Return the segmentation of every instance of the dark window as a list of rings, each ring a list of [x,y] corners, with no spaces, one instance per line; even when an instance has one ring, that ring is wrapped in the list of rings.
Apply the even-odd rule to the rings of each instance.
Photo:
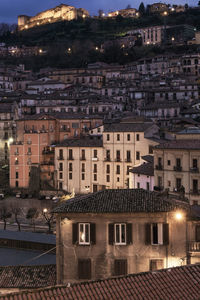
[[[137,187],[139,190],[140,186],[140,183],[138,181],[137,183]]]
[[[106,175],[106,181],[109,182],[110,182],[110,175]]]
[[[131,162],[131,151],[129,150],[127,150],[126,154],[126,158],[127,162]]]
[[[91,260],[89,259],[79,259],[78,262],[78,278],[81,279],[91,279]]]
[[[94,181],[97,181],[97,174],[94,174]]]
[[[195,179],[194,178],[192,182],[193,190],[194,193],[198,193],[198,180]]]
[[[120,141],[120,134],[117,134],[117,141]]]
[[[20,178],[19,177],[19,173],[17,171],[16,173],[16,179]]]
[[[72,180],[72,173],[69,173],[69,180]]]
[[[59,171],[63,171],[63,163],[59,163]]]
[[[118,259],[120,260],[115,260],[114,263],[114,276],[126,275],[127,273],[127,260],[123,259]]]
[[[168,166],[172,165],[171,164],[171,161],[169,159],[167,162]]]
[[[116,174],[120,174],[120,165],[117,165],[116,168]]]
[[[69,149],[69,160],[73,160],[73,150],[71,149]]]
[[[59,182],[59,189],[62,190],[63,188],[63,183],[61,182]]]
[[[69,171],[73,171],[73,164],[71,163],[69,163]]]
[[[151,145],[149,145],[149,154],[153,154],[153,146]]]
[[[83,162],[82,165],[81,171],[84,172],[85,172],[85,164]]]
[[[93,186],[93,193],[97,192],[98,190],[97,189],[97,185],[95,183]]]
[[[192,164],[193,168],[197,168],[198,166],[197,159],[193,159]]]
[[[109,175],[110,171],[110,165],[106,165],[106,173],[108,173]]]
[[[106,160],[109,161],[110,161],[110,150],[106,150]]]
[[[81,176],[82,180],[85,180],[85,173],[82,173],[82,178]]]
[[[63,149],[59,149],[59,158],[62,159],[63,159]]]
[[[59,173],[59,179],[63,179],[63,173],[61,173],[63,172]]]
[[[140,135],[138,134],[136,134],[136,141],[139,141],[140,139]]]
[[[136,160],[140,160],[140,152],[138,151],[136,151]]]
[[[19,182],[17,180],[15,183],[16,188],[17,187],[19,186]]]
[[[181,180],[181,178],[176,178],[176,186],[177,190],[181,190],[180,189],[182,185]]]
[[[176,167],[181,167],[181,160],[182,159],[178,158],[176,160]]]
[[[107,141],[111,140],[110,139],[110,135],[108,133],[107,135]]]
[[[81,159],[84,160],[85,160],[85,150],[83,148],[81,151]]]
[[[162,259],[153,259],[151,260],[150,261],[150,271],[155,271],[161,269],[165,268],[164,267],[164,263]]]
[[[146,184],[146,189],[149,191],[150,190],[150,186],[148,181]]]
[[[97,164],[94,164],[93,167],[93,173],[97,173]]]
[[[195,230],[195,240],[196,242],[200,242],[200,225],[196,225]]]
[[[116,160],[118,161],[122,160],[120,158],[120,150],[116,150]]]
[[[94,150],[94,158],[97,158],[97,150]]]
[[[130,141],[130,134],[127,134],[127,141]]]

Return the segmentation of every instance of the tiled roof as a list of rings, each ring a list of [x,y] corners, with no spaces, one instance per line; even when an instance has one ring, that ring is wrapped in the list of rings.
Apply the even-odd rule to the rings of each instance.
[[[145,155],[141,157],[143,158],[142,159],[148,162],[149,162],[153,163],[154,161],[154,156],[152,155]]]
[[[150,128],[153,124],[154,123],[115,123],[111,124],[105,124],[104,128],[104,132],[143,132]]]
[[[159,194],[155,192],[152,192],[141,189],[108,189],[96,193],[79,196],[72,199],[68,200],[53,210],[56,213],[123,213],[146,212],[165,212],[172,211],[177,208],[186,208],[188,204],[184,203],[180,203],[174,202],[170,200],[165,200],[163,196],[159,196]]]
[[[103,142],[101,138],[94,136],[87,137],[89,136],[86,137],[77,139],[67,139],[60,143],[61,144],[56,145],[56,147],[103,147]]]
[[[129,173],[130,172],[143,175],[152,176],[154,175],[154,167],[153,163],[143,163],[143,164],[137,167],[135,167],[131,169],[129,169]]]
[[[57,284],[56,283],[56,265],[48,265],[26,266],[12,266],[0,267],[0,289],[5,288],[35,288],[44,287]]]
[[[178,149],[195,150],[200,150],[200,140],[184,139],[185,140],[177,140],[171,141],[155,146],[155,149]]]
[[[0,300],[30,300],[37,299],[44,300],[48,299],[55,300],[62,300],[66,299],[81,300],[85,299],[90,300],[120,300],[124,299],[129,300],[173,300],[195,300],[200,299],[200,264],[193,265],[190,265],[165,269],[157,271],[135,274],[102,280],[65,285],[39,289],[34,291],[23,291],[19,293],[14,293],[9,295],[0,296]]]

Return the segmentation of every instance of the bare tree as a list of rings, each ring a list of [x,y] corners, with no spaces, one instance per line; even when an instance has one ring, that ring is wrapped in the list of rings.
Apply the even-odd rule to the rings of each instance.
[[[46,209],[44,209],[42,213],[42,217],[43,216],[45,220],[47,225],[48,225],[48,233],[51,233],[52,231],[52,226],[54,218],[54,214],[51,212],[50,212]]]
[[[38,212],[37,208],[29,208],[27,213],[26,216],[27,219],[30,220],[31,225],[33,226],[34,231],[35,233],[35,221],[38,217],[39,216],[39,212]]]
[[[4,230],[6,230],[7,222],[8,219],[11,218],[12,214],[8,209],[8,208],[4,206],[0,208],[0,220],[3,220],[4,224]]]
[[[15,218],[15,222],[16,222],[18,227],[18,231],[21,231],[21,226],[19,218],[20,214],[21,216],[23,212],[22,207],[21,209],[18,205],[14,205],[12,206],[11,207],[11,211]]]

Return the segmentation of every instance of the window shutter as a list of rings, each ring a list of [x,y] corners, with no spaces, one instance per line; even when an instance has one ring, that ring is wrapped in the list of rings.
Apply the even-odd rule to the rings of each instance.
[[[114,224],[112,223],[113,224],[109,224],[109,244],[112,245],[114,244]]]
[[[148,223],[146,224],[145,225],[145,244],[147,245],[151,244],[151,225],[152,224]]]
[[[114,276],[126,275],[127,273],[127,260],[123,259],[118,259],[120,260],[115,260],[114,263]]]
[[[76,244],[78,241],[78,223],[73,223],[72,226],[72,244]]]
[[[81,279],[91,279],[91,260],[89,259],[79,259],[78,262],[78,278]]]
[[[96,244],[96,224],[94,223],[90,223],[90,240],[91,244]]]
[[[168,245],[169,243],[169,224],[165,223],[163,225],[163,245]]]
[[[195,240],[196,242],[200,242],[200,225],[196,225],[195,230]]]
[[[132,242],[132,225],[133,224],[129,223],[127,224],[126,225],[126,230],[127,244],[132,244],[133,240]]]

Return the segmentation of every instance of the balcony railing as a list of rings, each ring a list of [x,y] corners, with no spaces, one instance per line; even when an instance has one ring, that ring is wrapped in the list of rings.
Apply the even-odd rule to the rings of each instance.
[[[120,162],[121,161],[121,157],[120,159],[119,157],[115,159],[116,162]]]
[[[191,189],[190,192],[190,194],[195,195],[200,195],[200,190],[196,189]]]
[[[163,170],[163,166],[161,165],[156,165],[156,170]]]
[[[71,155],[70,157],[69,155],[68,160],[74,160],[74,159]]]
[[[188,251],[193,252],[200,252],[200,242],[192,241],[190,242],[188,242]]]
[[[182,171],[182,167],[180,166],[174,166],[174,171],[181,172]]]
[[[105,157],[104,161],[111,161],[111,158],[109,157]]]
[[[60,160],[64,160],[64,157],[62,156],[58,156],[57,159]]]
[[[199,173],[199,168],[195,167],[191,168],[190,167],[190,172],[193,173]]]

